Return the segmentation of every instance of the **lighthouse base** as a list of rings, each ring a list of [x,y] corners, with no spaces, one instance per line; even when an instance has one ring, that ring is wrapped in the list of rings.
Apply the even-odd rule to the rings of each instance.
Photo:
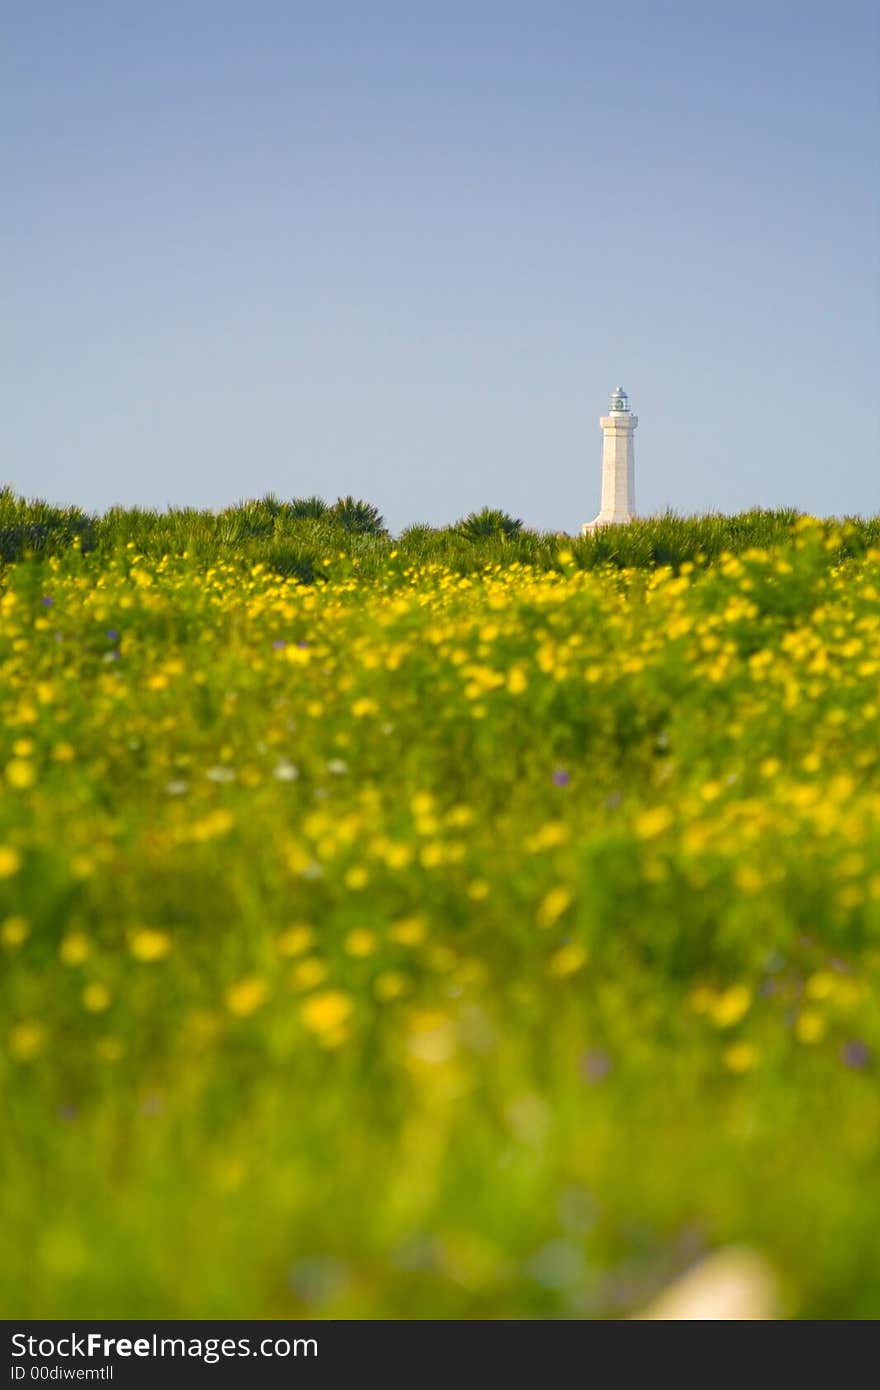
[[[632,513],[621,513],[606,515],[600,514],[594,520],[583,524],[581,530],[582,535],[592,534],[598,529],[610,526],[628,524],[636,519]]]

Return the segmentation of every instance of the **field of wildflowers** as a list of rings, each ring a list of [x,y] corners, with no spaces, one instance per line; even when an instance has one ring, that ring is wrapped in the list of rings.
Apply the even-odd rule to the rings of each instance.
[[[292,519],[289,533],[220,535],[184,516],[176,545],[155,518],[142,514],[86,525],[15,519],[0,580],[0,916],[2,1140],[0,1305],[6,1317],[484,1317],[629,1315],[705,1251],[745,1243],[771,1263],[789,1316],[880,1316],[880,538],[876,522],[836,525],[793,515],[646,524],[584,541],[556,537],[336,531],[319,517]]]

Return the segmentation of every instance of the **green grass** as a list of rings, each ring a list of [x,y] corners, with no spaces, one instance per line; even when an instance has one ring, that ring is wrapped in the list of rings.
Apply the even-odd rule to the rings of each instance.
[[[880,1314],[880,1116],[876,993],[880,974],[880,526],[877,519],[833,524],[785,513],[645,521],[582,540],[479,525],[388,535],[350,498],[333,519],[268,498],[217,514],[64,511],[0,496],[0,1009],[0,1073],[7,1119],[0,1163],[1,1307],[5,1317],[586,1317],[630,1314],[701,1253],[733,1243],[753,1246],[776,1270],[789,1316],[872,1317]]]

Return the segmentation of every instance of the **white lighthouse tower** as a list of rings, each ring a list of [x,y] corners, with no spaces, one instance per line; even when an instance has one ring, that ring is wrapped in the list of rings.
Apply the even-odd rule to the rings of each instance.
[[[609,415],[600,418],[600,425],[603,431],[603,462],[600,512],[594,521],[583,524],[582,533],[587,535],[599,527],[626,523],[634,519],[635,509],[633,433],[638,424],[638,417],[631,413],[627,396],[621,386],[612,393]]]

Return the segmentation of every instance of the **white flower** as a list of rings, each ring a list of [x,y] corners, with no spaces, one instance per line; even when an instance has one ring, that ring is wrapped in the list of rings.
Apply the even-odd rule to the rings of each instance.
[[[286,759],[281,759],[277,764],[274,770],[274,777],[278,780],[284,782],[291,782],[296,780],[299,776],[299,770],[293,763]]]
[[[207,778],[216,783],[229,783],[236,780],[236,773],[234,769],[222,765],[218,765],[208,769],[206,773]]]

